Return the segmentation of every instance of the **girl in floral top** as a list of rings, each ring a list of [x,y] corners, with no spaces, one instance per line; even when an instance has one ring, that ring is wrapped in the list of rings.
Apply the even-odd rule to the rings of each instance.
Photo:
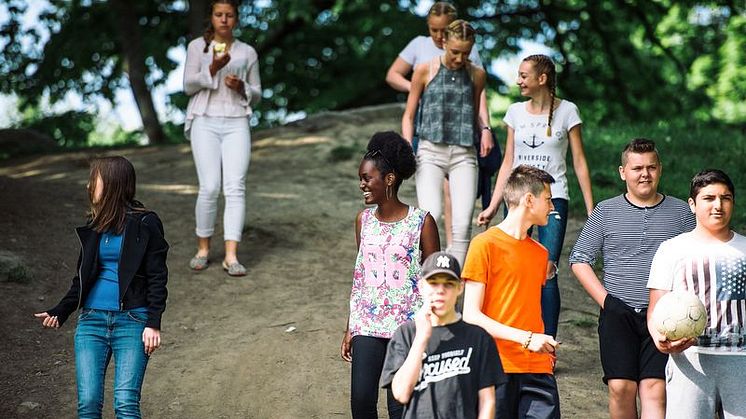
[[[359,212],[356,219],[356,238],[358,249],[350,301],[350,314],[341,347],[342,359],[352,363],[351,392],[352,418],[377,418],[378,384],[389,340],[399,325],[413,318],[422,303],[417,285],[421,261],[432,253],[440,250],[438,231],[433,217],[427,212],[403,203],[399,200],[398,191],[402,181],[414,175],[416,163],[412,148],[407,141],[394,132],[378,132],[371,138],[359,169],[360,186],[366,205],[374,205]],[[390,418],[400,418],[402,408],[388,391],[388,409]]]

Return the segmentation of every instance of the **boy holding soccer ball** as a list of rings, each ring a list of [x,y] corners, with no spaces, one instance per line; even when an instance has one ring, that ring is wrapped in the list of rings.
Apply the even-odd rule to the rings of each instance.
[[[648,317],[648,328],[659,350],[671,354],[668,364],[666,418],[712,418],[718,411],[720,419],[746,417],[746,399],[743,388],[746,383],[746,335],[744,320],[746,316],[746,237],[732,231],[729,224],[733,213],[735,192],[733,183],[725,173],[719,170],[706,170],[696,174],[691,183],[689,205],[698,222],[695,229],[662,243],[654,257],[647,286],[650,290],[650,314],[662,296],[671,291],[685,290],[698,296],[705,306],[708,316],[705,331],[697,338],[686,338],[673,341],[668,340],[657,331],[654,322]]]

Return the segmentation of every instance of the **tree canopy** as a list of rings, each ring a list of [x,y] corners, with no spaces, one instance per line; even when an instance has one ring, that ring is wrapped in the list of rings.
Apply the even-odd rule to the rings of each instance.
[[[684,115],[696,120],[746,124],[746,6],[743,2],[725,1],[561,0],[499,1],[467,0],[456,2],[461,17],[471,21],[480,33],[477,40],[484,61],[519,52],[519,40],[533,40],[549,46],[559,67],[559,93],[574,100],[595,120],[652,120]],[[149,90],[163,83],[178,64],[167,55],[171,48],[182,47],[204,27],[208,0],[151,0],[143,3],[120,0],[49,0],[36,25],[24,28],[21,21],[28,2],[17,0],[0,0],[8,11],[8,19],[0,25],[0,73],[0,92],[18,94],[23,105],[34,106],[44,94],[53,103],[64,99],[66,91],[75,91],[85,99],[101,97],[112,101],[117,88],[131,87],[151,143],[164,140]],[[384,83],[385,71],[412,36],[427,34],[424,18],[414,13],[417,1],[317,0],[268,0],[267,2],[241,2],[239,38],[257,48],[265,99],[256,110],[266,124],[282,120],[288,113],[350,108],[396,100],[397,94]],[[504,94],[509,92],[493,74],[489,86]],[[185,107],[185,96],[174,95],[171,106]]]

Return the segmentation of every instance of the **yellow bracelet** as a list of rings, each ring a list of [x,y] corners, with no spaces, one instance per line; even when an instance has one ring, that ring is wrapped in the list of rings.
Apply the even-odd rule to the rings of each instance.
[[[528,349],[529,345],[530,345],[533,334],[533,332],[529,330],[529,334],[527,338],[522,345],[524,349]]]

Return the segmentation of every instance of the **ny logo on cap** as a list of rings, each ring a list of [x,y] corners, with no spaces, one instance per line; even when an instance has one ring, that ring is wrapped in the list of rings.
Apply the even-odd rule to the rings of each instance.
[[[439,256],[437,259],[436,266],[440,268],[450,268],[450,260],[447,256],[443,255],[444,256]]]

